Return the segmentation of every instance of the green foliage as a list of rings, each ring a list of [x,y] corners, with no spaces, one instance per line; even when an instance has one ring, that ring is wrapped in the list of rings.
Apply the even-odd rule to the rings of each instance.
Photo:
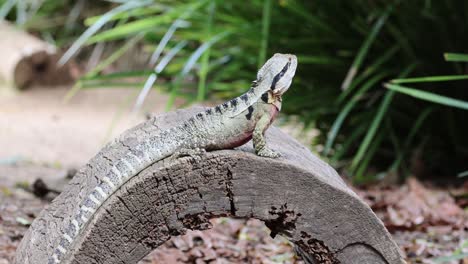
[[[402,86],[398,85],[390,84],[386,84],[385,87],[391,90],[399,92],[420,99],[439,104],[458,108],[468,110],[468,102],[463,101],[451,98],[445,96],[437,95],[438,94],[423,91]]]
[[[102,12],[109,7],[109,3],[102,1],[72,0],[64,0],[60,1],[50,0],[0,0],[0,19],[6,19],[29,31],[39,33],[42,38],[59,46],[69,44],[79,34],[84,30],[83,21],[86,16],[92,16]]]
[[[129,75],[152,76],[143,86],[138,79],[138,87],[145,87],[140,94],[141,99],[156,82],[171,92],[170,108],[176,96],[185,96],[191,101],[204,99],[208,96],[222,98],[232,97],[248,89],[258,67],[267,57],[277,52],[297,54],[299,61],[298,71],[292,87],[285,96],[284,112],[298,116],[308,125],[314,125],[322,132],[314,143],[323,146],[323,155],[363,182],[381,171],[410,171],[412,159],[424,164],[426,172],[440,176],[453,175],[465,171],[468,154],[468,124],[464,107],[468,100],[467,77],[468,28],[467,23],[468,1],[397,0],[387,1],[311,1],[289,0],[222,1],[216,0],[147,1],[122,1],[121,5],[113,4],[111,11],[87,18],[88,31],[75,44],[73,53],[84,45],[92,45],[96,43],[130,41],[141,34],[146,50],[155,51],[149,64],[153,71],[115,73],[109,76],[97,74],[99,67],[80,81],[82,86],[119,82],[119,76],[124,80]],[[159,55],[168,53],[183,41],[187,44],[158,69]],[[414,87],[404,87],[402,83],[411,83]],[[381,84],[392,81],[385,87]]]

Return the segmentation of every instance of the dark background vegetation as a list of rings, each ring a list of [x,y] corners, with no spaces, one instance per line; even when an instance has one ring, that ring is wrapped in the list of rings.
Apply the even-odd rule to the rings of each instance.
[[[167,109],[172,109],[175,97],[184,97],[190,102],[237,96],[248,89],[257,69],[268,57],[277,52],[297,54],[299,61],[298,71],[292,87],[285,96],[284,112],[291,116],[296,116],[310,128],[319,128],[320,135],[312,142],[326,159],[357,182],[386,179],[393,182],[411,174],[443,182],[464,181],[462,177],[468,169],[468,122],[467,56],[462,53],[468,53],[468,1],[443,1],[420,0],[406,1],[363,0],[347,1],[305,1],[291,0],[223,1],[214,0],[192,1],[43,1],[38,7],[2,0],[0,14],[68,51],[64,56],[62,63],[73,57],[86,61],[98,46],[107,51],[99,64],[80,78],[71,95],[81,88],[123,85],[130,85],[143,91],[138,100],[143,100],[147,89],[157,83],[171,94]],[[124,69],[109,73],[103,70],[136,46],[148,54],[146,68]],[[153,74],[158,80],[146,79]],[[160,63],[168,58],[169,64]],[[161,41],[166,35],[167,43]]]

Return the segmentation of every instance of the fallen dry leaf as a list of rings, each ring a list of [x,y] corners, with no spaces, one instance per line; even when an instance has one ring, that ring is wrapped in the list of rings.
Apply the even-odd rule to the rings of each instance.
[[[455,228],[468,228],[468,215],[457,203],[449,192],[426,187],[415,178],[409,178],[404,186],[396,187],[388,187],[384,188],[378,187],[374,187],[364,191],[357,190],[358,194],[364,199],[384,222],[388,229],[393,230],[397,229],[416,230],[425,230],[431,226],[449,226]]]

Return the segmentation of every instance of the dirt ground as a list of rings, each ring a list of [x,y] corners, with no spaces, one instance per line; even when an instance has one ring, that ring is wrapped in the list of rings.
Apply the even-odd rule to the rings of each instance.
[[[136,90],[116,88],[110,89],[97,89],[81,90],[66,104],[63,100],[68,90],[66,87],[52,88],[38,87],[19,93],[0,96],[0,160],[13,159],[27,160],[37,164],[44,164],[63,167],[81,166],[102,147],[105,142],[119,134],[123,131],[144,120],[144,112],[163,112],[167,97],[153,91],[147,99],[142,112],[133,114],[129,113],[134,99]],[[114,126],[112,121],[118,116],[120,112],[124,112]]]
[[[145,120],[145,114],[163,112],[167,97],[163,94],[152,92],[141,111],[137,113],[130,113],[135,91],[131,89],[97,89],[80,91],[67,105],[62,102],[67,89],[63,88],[37,88],[14,94],[0,95],[0,264],[11,263],[17,246],[30,223],[49,202],[49,199],[40,199],[29,191],[33,182],[39,178],[48,183],[50,187],[60,189],[66,182],[67,175],[83,165],[109,140],[134,125]],[[468,263],[468,258],[446,261],[436,258],[446,256],[458,249],[464,254],[463,247],[467,248],[468,230],[466,223],[466,212],[457,207],[461,203],[444,191],[436,191],[427,189],[417,182],[409,182],[406,185],[392,189],[376,189],[358,190],[359,194],[367,201],[392,232],[395,239],[407,256],[409,263]],[[223,219],[213,219],[213,230],[188,232],[185,236],[173,238],[146,258],[140,263],[302,263],[295,256],[291,246],[282,237],[270,238],[268,229],[261,222],[254,220]],[[443,212],[451,212],[450,218],[435,213],[430,210],[418,210],[427,207],[435,211],[443,210],[438,205],[444,205]],[[412,202],[398,203],[406,197],[410,197]],[[287,130],[291,132],[295,129],[288,126]]]

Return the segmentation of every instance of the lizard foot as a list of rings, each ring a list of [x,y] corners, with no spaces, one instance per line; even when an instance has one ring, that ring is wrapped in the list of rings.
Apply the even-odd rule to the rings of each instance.
[[[272,150],[267,148],[263,148],[256,153],[258,156],[272,158],[276,158],[281,157],[281,154]]]
[[[170,161],[174,161],[179,158],[189,156],[195,160],[195,161],[200,162],[202,158],[202,156],[206,154],[206,150],[201,148],[189,149],[182,148],[184,149],[180,149],[170,156]]]

